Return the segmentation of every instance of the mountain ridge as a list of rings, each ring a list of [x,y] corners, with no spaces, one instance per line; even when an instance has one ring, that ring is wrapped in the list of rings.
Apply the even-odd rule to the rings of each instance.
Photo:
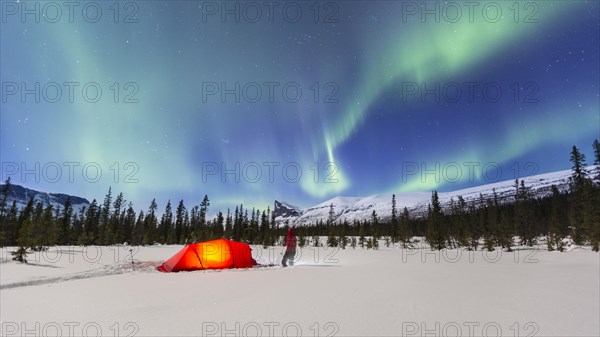
[[[11,184],[7,200],[6,207],[10,208],[15,200],[18,209],[21,209],[26,206],[31,197],[34,201],[34,205],[40,202],[45,206],[52,205],[55,210],[59,206],[63,210],[65,203],[69,197],[75,214],[78,212],[84,207],[88,207],[90,203],[87,199],[78,196],[61,193],[50,193],[36,190],[15,184]],[[0,191],[4,188],[5,184],[0,184]]]
[[[333,203],[336,222],[340,221],[369,220],[374,209],[381,220],[391,219],[392,194],[376,194],[370,196],[358,197],[337,196],[311,207],[290,209],[289,207],[283,211],[277,207],[284,204],[290,204],[275,200],[275,220],[278,225],[286,224],[293,225],[309,225],[321,221],[326,222],[329,216],[329,207]],[[480,194],[485,199],[490,198],[495,190],[501,203],[511,202],[514,197],[514,179],[445,192],[437,192],[443,209],[448,209],[452,200],[456,202],[461,195],[467,203],[479,204]],[[551,186],[556,185],[561,192],[567,191],[569,187],[569,179],[573,170],[563,170],[520,178],[518,180],[523,180],[533,197],[542,197],[551,193]],[[411,215],[419,217],[426,215],[428,205],[431,199],[431,192],[402,192],[395,194],[398,214],[406,207]],[[589,166],[587,170],[594,175],[595,167]]]

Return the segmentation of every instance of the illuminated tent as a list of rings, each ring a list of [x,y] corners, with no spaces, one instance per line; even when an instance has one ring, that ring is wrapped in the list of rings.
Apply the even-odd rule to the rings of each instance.
[[[233,241],[225,239],[214,240],[187,245],[176,254],[161,265],[156,269],[163,272],[172,272],[211,269],[244,268],[249,268],[256,264],[251,255],[251,249],[248,244]]]

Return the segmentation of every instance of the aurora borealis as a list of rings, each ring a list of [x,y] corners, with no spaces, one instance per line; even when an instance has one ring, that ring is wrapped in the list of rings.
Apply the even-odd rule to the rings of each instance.
[[[35,9],[36,2],[2,1],[0,150],[3,180],[10,174],[14,183],[36,189],[101,199],[110,186],[142,209],[155,197],[160,204],[181,199],[196,205],[206,193],[216,209],[242,204],[264,208],[276,199],[307,206],[337,195],[357,196],[408,191],[451,190],[538,173],[569,169],[569,148],[575,144],[591,159],[591,144],[600,134],[600,46],[599,3],[595,1],[481,2],[404,2],[398,1],[274,2],[139,1],[107,2],[77,2],[70,17],[63,2],[43,9],[48,2],[39,2],[39,23],[34,14],[23,15],[23,2]],[[102,169],[102,177],[92,182],[82,178],[82,167],[91,162]],[[99,86],[103,93],[96,103],[81,91],[92,82],[91,97]],[[421,169],[435,169],[438,162],[438,179],[431,174],[422,179]],[[40,162],[39,172],[21,176],[23,166],[32,170]],[[70,180],[66,163],[78,163]],[[24,94],[24,89],[33,89],[38,82],[39,94]],[[239,162],[238,172],[222,176],[222,168],[234,170]],[[62,167],[62,177],[52,179],[55,175],[56,166]],[[458,165],[464,171],[458,179],[453,171]],[[62,9],[62,18],[55,20],[57,7]],[[472,178],[466,172],[476,162]],[[427,8],[437,13],[421,16]],[[462,17],[453,15],[461,7]],[[55,96],[57,85],[63,96]],[[429,91],[438,87],[437,97]],[[69,84],[74,94],[69,100]],[[495,19],[499,7],[503,14]]]

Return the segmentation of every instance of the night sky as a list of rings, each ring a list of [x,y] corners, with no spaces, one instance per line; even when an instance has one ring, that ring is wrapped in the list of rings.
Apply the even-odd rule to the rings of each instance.
[[[68,8],[61,4],[62,15],[56,23],[57,9],[40,4],[40,23],[33,14],[22,17],[22,3],[2,1],[1,46],[1,71],[2,91],[0,149],[3,181],[10,174],[14,183],[36,189],[102,199],[109,186],[134,203],[136,209],[145,209],[154,197],[162,208],[168,199],[184,199],[189,208],[208,193],[214,211],[240,204],[265,208],[276,199],[306,207],[338,195],[353,196],[414,191],[450,190],[570,168],[569,148],[576,144],[592,162],[591,143],[600,135],[599,1],[558,1],[520,2],[517,10],[513,2],[498,1],[503,16],[495,20],[497,9],[478,2],[471,20],[463,3],[428,2],[429,9],[439,6],[440,22],[432,15],[421,18],[421,2],[369,1],[321,2],[316,8],[313,2],[280,2],[271,15],[265,3],[257,1],[263,16],[244,2],[227,1],[225,6],[240,6],[238,23],[233,13],[221,18],[221,2],[181,1],[149,1],[121,2],[117,11],[112,2],[98,1],[92,6],[80,1],[70,19]],[[23,89],[35,90],[36,81],[40,86],[38,94],[23,94]],[[76,82],[71,103],[67,83]],[[40,171],[23,176],[23,167],[34,171],[37,162]],[[102,96],[94,103],[96,87],[102,88]],[[95,182],[95,168],[102,168],[102,176]],[[72,180],[66,163],[74,163]],[[456,6],[462,8],[462,16],[456,19]],[[89,169],[85,180],[81,175],[84,165]],[[233,172],[239,163],[239,183]],[[233,173],[221,177],[223,167]],[[94,24],[97,8],[103,11]],[[433,172],[421,177],[424,168]],[[222,97],[222,88],[231,92]]]

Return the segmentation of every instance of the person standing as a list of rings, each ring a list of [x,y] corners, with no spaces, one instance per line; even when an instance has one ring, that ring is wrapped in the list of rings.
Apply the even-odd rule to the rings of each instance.
[[[288,233],[286,239],[286,250],[283,257],[282,263],[283,267],[287,267],[287,263],[288,261],[291,267],[294,263],[294,259],[296,252],[297,238],[294,232],[294,230],[292,226],[290,229],[289,227]]]

